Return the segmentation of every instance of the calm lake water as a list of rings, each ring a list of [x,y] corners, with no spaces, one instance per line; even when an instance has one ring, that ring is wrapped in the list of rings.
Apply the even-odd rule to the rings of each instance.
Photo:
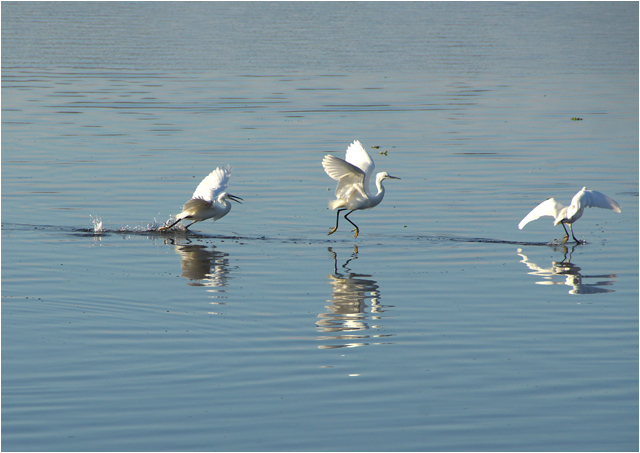
[[[638,451],[638,3],[274,3],[24,3],[2,2],[2,450],[13,451]],[[330,237],[336,214],[327,208],[336,186],[319,164],[327,152],[341,157],[352,140],[361,139],[377,167],[403,179],[386,181],[386,198],[376,209],[352,214],[361,234],[356,240],[345,223]],[[229,190],[245,199],[220,221],[194,224],[192,233],[157,234],[154,230],[178,212],[203,177],[224,163],[234,167]],[[517,224],[534,206],[552,196],[567,204],[583,186],[609,194],[621,204],[622,213],[589,208],[573,230],[586,244],[557,244],[564,232],[545,217],[518,231]]]

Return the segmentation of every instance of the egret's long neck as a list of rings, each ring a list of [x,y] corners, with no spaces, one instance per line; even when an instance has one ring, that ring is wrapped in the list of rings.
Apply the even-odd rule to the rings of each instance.
[[[229,212],[231,208],[231,204],[227,199],[222,196],[218,196],[217,203],[223,208],[222,211],[225,214]]]
[[[376,194],[370,197],[371,205],[371,207],[378,205],[382,200],[384,196],[385,192],[385,189],[382,183],[383,178],[376,178],[376,182],[377,192]]]

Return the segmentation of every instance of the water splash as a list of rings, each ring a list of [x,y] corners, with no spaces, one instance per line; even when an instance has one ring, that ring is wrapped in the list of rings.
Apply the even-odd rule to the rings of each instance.
[[[136,225],[132,226],[128,224],[114,230],[115,232],[122,233],[140,233],[157,232],[158,228],[163,225],[155,219],[151,222],[144,225]]]
[[[103,223],[101,218],[95,217],[92,215],[90,215],[91,220],[93,225],[93,232],[96,233],[100,233],[104,232]]]
[[[112,233],[129,234],[156,233],[158,232],[158,228],[166,224],[159,221],[155,218],[150,222],[145,225],[136,225],[132,226],[128,224],[122,226],[114,229],[110,229],[106,228],[101,218],[90,214],[92,228],[82,229],[77,230],[94,235],[102,235]],[[170,231],[173,233],[179,233],[188,232],[183,225],[177,225]]]

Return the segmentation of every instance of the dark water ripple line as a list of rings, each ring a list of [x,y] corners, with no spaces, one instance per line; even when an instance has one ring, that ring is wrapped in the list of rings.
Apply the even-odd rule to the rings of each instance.
[[[166,231],[159,231],[155,228],[145,227],[131,227],[127,226],[116,229],[104,229],[97,231],[91,228],[84,228],[50,225],[37,225],[14,223],[1,223],[2,230],[17,230],[26,229],[35,230],[54,231],[87,237],[103,237],[113,235],[135,235],[171,239],[214,239],[244,241],[263,241],[285,243],[319,243],[324,244],[347,243],[352,241],[348,239],[316,239],[301,237],[278,238],[263,236],[244,236],[217,234],[201,233],[193,231],[174,230]],[[562,245],[554,241],[547,242],[516,241],[488,238],[468,237],[441,235],[412,235],[410,236],[391,236],[395,239],[399,239],[438,242],[450,242],[473,243],[498,244],[526,246],[553,246]]]
[[[430,236],[426,235],[422,236],[412,236],[410,237],[420,240],[443,241],[470,243],[506,244],[509,245],[536,246],[556,246],[560,244],[553,241],[549,242],[542,242],[520,241],[507,240],[487,238],[461,237],[457,236],[437,235]]]

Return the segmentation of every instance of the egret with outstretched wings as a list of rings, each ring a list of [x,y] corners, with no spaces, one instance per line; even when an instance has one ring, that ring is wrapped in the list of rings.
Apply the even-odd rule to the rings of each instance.
[[[401,179],[390,175],[386,172],[381,172],[376,175],[376,180],[377,193],[373,194],[369,190],[369,184],[375,165],[373,161],[360,142],[356,140],[348,147],[344,160],[332,155],[326,155],[321,163],[325,171],[332,179],[339,181],[335,192],[336,200],[330,202],[329,206],[332,210],[337,208],[336,224],[328,234],[333,234],[338,228],[339,218],[342,211],[349,210],[343,217],[355,227],[354,239],[358,237],[359,229],[357,225],[349,219],[349,215],[356,210],[370,209],[378,205],[383,199],[385,191],[382,181],[386,179]]]
[[[193,194],[192,198],[183,205],[182,212],[177,215],[175,221],[169,225],[166,224],[158,230],[163,231],[171,228],[182,220],[193,220],[184,228],[187,229],[195,223],[211,218],[216,221],[228,214],[231,209],[231,204],[227,201],[230,200],[240,203],[243,199],[225,191],[227,188],[231,173],[231,166],[226,166],[217,168],[201,181]]]
[[[582,242],[575,238],[572,228],[572,224],[582,217],[585,208],[590,207],[595,207],[607,209],[620,213],[621,209],[618,203],[610,197],[600,192],[588,190],[584,186],[573,198],[569,206],[565,206],[558,202],[553,198],[548,199],[537,206],[519,223],[518,228],[521,229],[527,224],[543,216],[549,216],[554,218],[554,225],[562,224],[566,234],[562,242],[563,244],[567,242],[569,235],[565,225],[569,225],[571,231],[571,235],[577,244]]]

